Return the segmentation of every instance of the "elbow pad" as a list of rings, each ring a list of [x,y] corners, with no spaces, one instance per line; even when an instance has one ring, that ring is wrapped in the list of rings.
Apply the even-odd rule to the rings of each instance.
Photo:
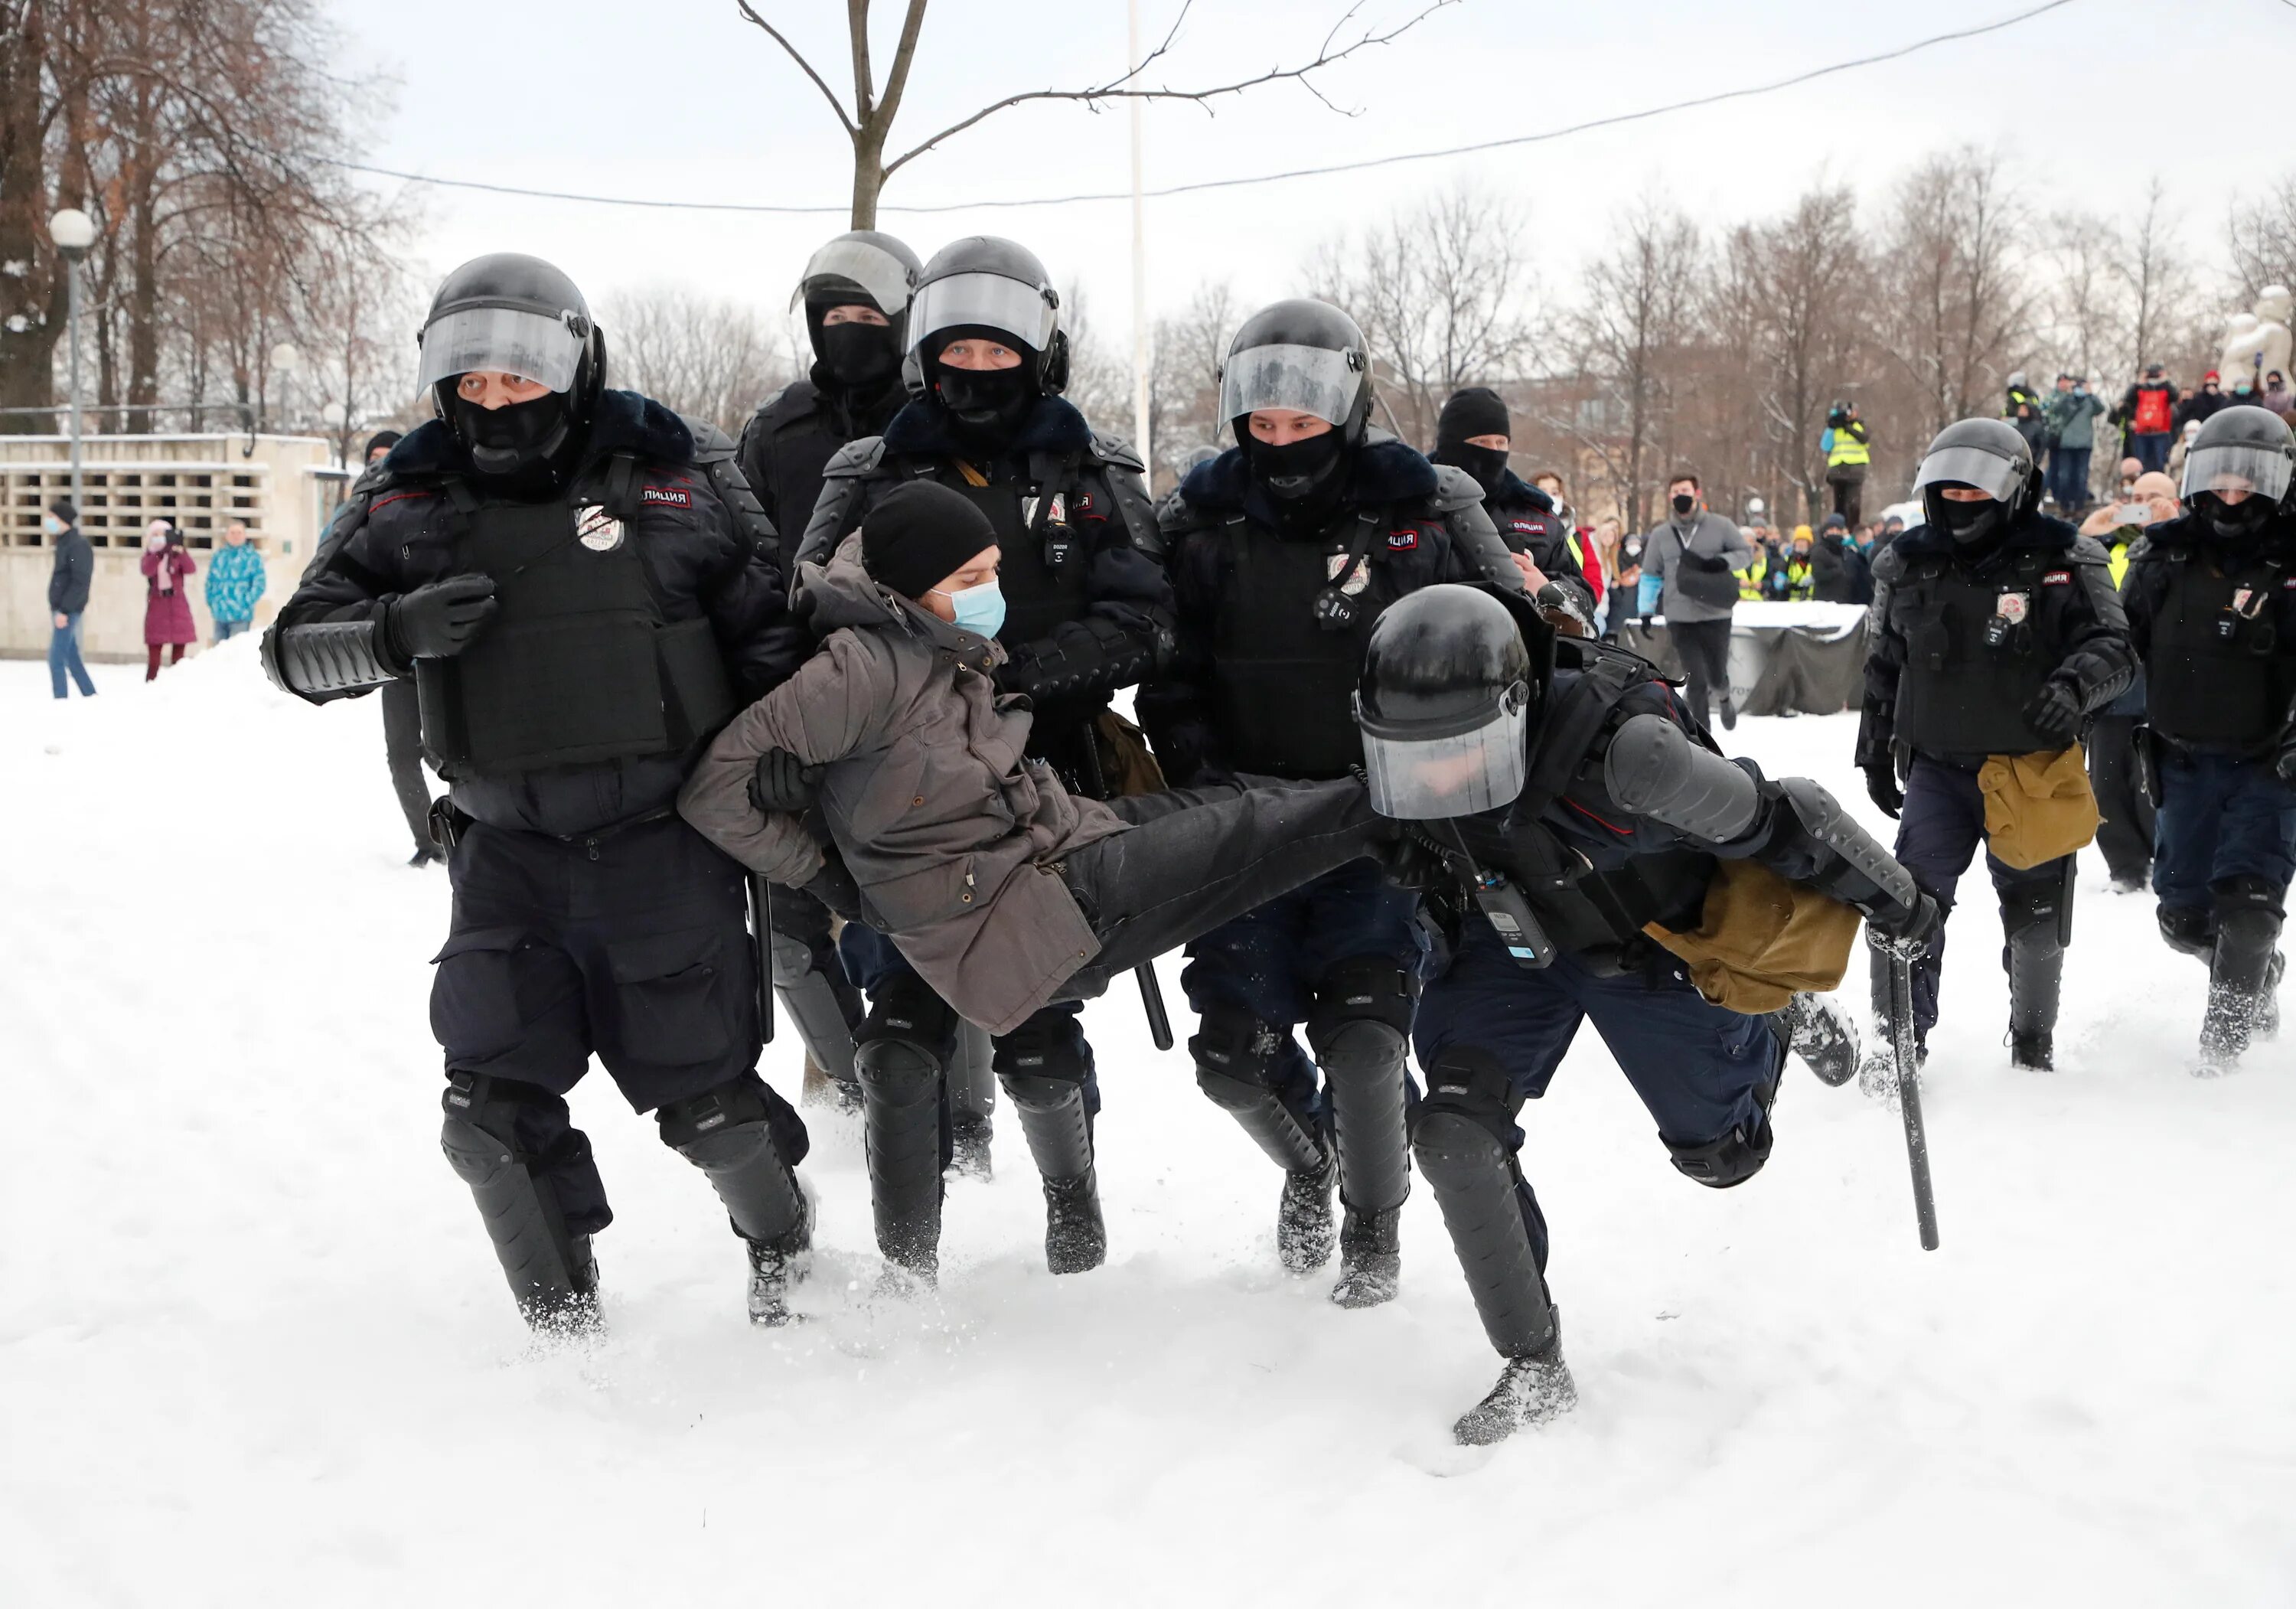
[[[1603,783],[1611,797],[1628,811],[1653,818],[1693,838],[1713,844],[1739,839],[1756,823],[1761,801],[1757,782],[1743,768],[1692,743],[1678,727],[1659,715],[1640,715],[1625,722],[1611,740],[1603,759]]]
[[[378,621],[370,619],[272,628],[262,639],[261,661],[271,681],[283,690],[313,700],[364,691],[398,678],[398,673],[384,662],[377,644]]]
[[[1812,857],[1823,869],[1808,881],[1810,885],[1847,904],[1869,911],[1879,906],[1909,910],[1919,899],[1912,874],[1845,812],[1828,790],[1809,778],[1790,777],[1774,784],[1777,799],[1790,810],[1808,845],[1823,852]]]

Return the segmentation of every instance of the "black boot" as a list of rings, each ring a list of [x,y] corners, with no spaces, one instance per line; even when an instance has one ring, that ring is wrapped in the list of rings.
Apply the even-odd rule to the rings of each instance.
[[[950,1063],[947,1080],[951,1114],[952,1156],[949,1169],[958,1177],[987,1180],[994,1176],[991,1152],[992,1121],[996,1080],[993,1071],[993,1041],[986,1030],[969,1023],[960,1023],[955,1053]]]
[[[731,1227],[748,1247],[751,1272],[748,1306],[751,1323],[770,1326],[788,1322],[787,1285],[801,1275],[810,1240],[812,1207],[787,1159],[772,1113],[777,1103],[753,1072],[658,1109],[657,1119],[662,1140],[703,1172],[726,1209]]]
[[[1046,1205],[1046,1252],[1048,1268],[1056,1275],[1087,1271],[1105,1260],[1106,1235],[1097,1194],[1091,1126],[1081,1080],[1086,1070],[1067,1023],[1057,1023],[1043,1034],[1033,1033],[1028,1025],[997,1043],[998,1079],[1011,1102],[1042,1180]]]
[[[1336,1235],[1332,1196],[1337,1182],[1337,1160],[1326,1153],[1317,1166],[1288,1171],[1280,1198],[1276,1237],[1280,1261],[1290,1273],[1306,1274],[1325,1266],[1333,1252]]]
[[[2218,890],[2216,934],[2210,955],[2210,981],[2195,1074],[2208,1076],[2233,1071],[2259,1032],[2277,1032],[2276,992],[2282,964],[2276,948],[2282,924],[2278,891],[2261,879],[2241,878]]]
[[[1399,1207],[1376,1213],[1360,1213],[1348,1208],[1338,1237],[1342,1272],[1329,1298],[1336,1305],[1349,1309],[1369,1308],[1395,1299],[1399,1285]]]
[[[1841,1087],[1857,1073],[1860,1058],[1859,1037],[1855,1020],[1848,1007],[1833,995],[1805,992],[1794,994],[1786,1007],[1777,1014],[1791,1048],[1828,1087]]]
[[[751,1271],[748,1294],[748,1312],[751,1323],[761,1327],[778,1327],[788,1323],[793,1316],[788,1306],[788,1288],[803,1276],[809,1252],[813,1213],[809,1198],[801,1196],[801,1220],[777,1240],[746,1240]]]
[[[1047,1214],[1046,1246],[1047,1267],[1054,1276],[1083,1272],[1101,1266],[1106,1256],[1106,1232],[1097,1193],[1095,1171],[1089,1167],[1083,1175],[1068,1178],[1044,1178],[1043,1186]]]
[[[1505,1360],[1498,1382],[1486,1397],[1455,1423],[1454,1436],[1464,1446],[1491,1445],[1519,1431],[1547,1423],[1576,1406],[1578,1398],[1574,1381],[1559,1349],[1559,1322],[1555,1335],[1539,1350]]]
[[[2005,937],[2004,965],[2008,976],[2010,998],[2009,1043],[2013,1067],[2022,1071],[2054,1071],[2053,1031],[2059,1013],[2066,925],[2070,913],[2060,907],[2071,898],[2069,880],[2014,886],[2003,893],[2002,904]]]

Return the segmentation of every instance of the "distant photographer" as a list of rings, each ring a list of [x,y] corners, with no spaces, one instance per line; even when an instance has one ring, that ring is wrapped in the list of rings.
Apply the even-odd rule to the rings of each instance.
[[[1870,435],[1854,404],[1842,401],[1834,403],[1827,415],[1826,429],[1821,437],[1820,449],[1826,456],[1825,478],[1833,496],[1833,513],[1840,515],[1851,527],[1860,522],[1863,490],[1870,461]]]

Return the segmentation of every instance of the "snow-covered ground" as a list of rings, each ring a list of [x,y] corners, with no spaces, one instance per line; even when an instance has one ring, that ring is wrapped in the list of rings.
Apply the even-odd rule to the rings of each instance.
[[[996,1180],[951,1187],[941,1294],[914,1307],[879,1307],[857,1135],[812,1114],[822,1256],[800,1301],[816,1321],[767,1335],[743,1322],[743,1259],[706,1186],[596,1074],[573,1097],[612,1189],[619,1221],[600,1241],[611,1338],[589,1353],[531,1355],[467,1198],[437,1153],[439,1067],[424,996],[448,907],[444,875],[407,870],[373,701],[312,710],[270,691],[245,640],[141,686],[138,668],[98,667],[99,699],[50,703],[44,666],[0,663],[0,1605],[1078,1604],[2284,1605],[2296,1601],[2296,1279],[2290,1253],[2296,1043],[2217,1083],[2186,1076],[2202,975],[2154,937],[2150,900],[2113,897],[2088,864],[2054,1077],[2007,1069],[1995,912],[1976,891],[1958,915],[1928,1098],[1944,1250],[1919,1251],[1895,1115],[1793,1070],[1771,1166],[1747,1188],[1716,1194],[1677,1178],[1624,1081],[1590,1033],[1526,1122],[1582,1405],[1568,1420],[1488,1453],[1463,1456],[1446,1432],[1496,1373],[1426,1193],[1406,1209],[1405,1296],[1384,1309],[1345,1314],[1274,1262],[1275,1174],[1196,1090],[1184,1054],[1155,1055],[1128,992],[1095,1006],[1110,1265],[1057,1282],[1041,1268],[1041,1203],[1015,1131],[1000,1136]],[[1866,813],[1845,719],[1746,722],[1734,739],[1773,771],[1809,771]],[[767,1074],[794,1095],[796,1048],[770,1049]]]

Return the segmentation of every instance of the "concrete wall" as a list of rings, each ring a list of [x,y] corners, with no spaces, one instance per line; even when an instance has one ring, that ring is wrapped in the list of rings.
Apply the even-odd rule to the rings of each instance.
[[[318,439],[263,435],[186,435],[84,438],[80,526],[94,548],[94,581],[83,629],[83,651],[91,658],[142,660],[145,584],[140,571],[142,531],[152,517],[175,520],[201,572],[187,584],[202,644],[213,632],[204,603],[204,573],[226,523],[238,518],[265,559],[268,584],[256,619],[266,622],[306,567],[347,480],[333,464],[332,443]],[[0,657],[45,656],[52,629],[45,599],[53,555],[39,524],[48,503],[70,489],[69,443],[60,437],[0,437]]]

